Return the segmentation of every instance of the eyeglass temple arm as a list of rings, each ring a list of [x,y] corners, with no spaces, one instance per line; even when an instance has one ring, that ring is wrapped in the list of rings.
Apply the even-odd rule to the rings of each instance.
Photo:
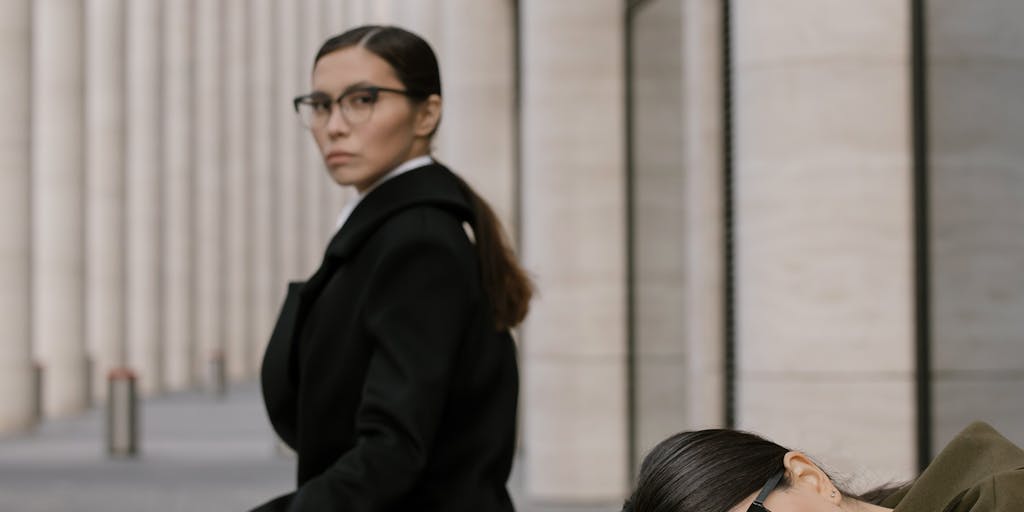
[[[752,504],[763,507],[764,501],[767,497],[775,488],[785,473],[785,470],[781,470],[769,480],[764,486]]]

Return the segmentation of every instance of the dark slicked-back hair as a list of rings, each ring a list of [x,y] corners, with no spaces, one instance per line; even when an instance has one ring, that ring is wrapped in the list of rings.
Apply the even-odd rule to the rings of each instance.
[[[327,40],[319,50],[314,61],[314,67],[323,56],[342,49],[355,46],[362,47],[389,63],[400,81],[415,98],[424,99],[433,94],[442,95],[441,80],[437,58],[429,44],[416,34],[395,26],[367,25],[354,28]]]
[[[474,219],[472,224],[476,250],[479,261],[482,286],[490,304],[496,328],[501,329],[514,327],[523,321],[528,311],[533,292],[533,284],[524,269],[520,266],[500,221],[489,204],[460,177],[456,176],[461,190],[473,205]],[[366,25],[351,29],[326,41],[315,56],[314,67],[325,55],[350,47],[362,47],[388,63],[413,100],[421,102],[434,94],[441,96],[442,91],[439,67],[436,55],[426,41],[412,32],[394,26]],[[430,136],[437,130],[436,125]]]
[[[770,478],[784,468],[784,459],[789,449],[752,433],[727,429],[710,429],[677,433],[655,446],[642,462],[635,490],[623,507],[623,512],[726,512],[761,489]],[[833,481],[843,497],[878,504],[899,488],[894,485],[885,485],[859,495],[851,493]],[[782,491],[791,485],[787,478],[783,478],[775,488]]]

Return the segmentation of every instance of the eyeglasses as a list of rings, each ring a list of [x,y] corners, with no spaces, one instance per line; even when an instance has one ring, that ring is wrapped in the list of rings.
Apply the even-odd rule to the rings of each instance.
[[[764,501],[768,496],[777,486],[781,480],[786,470],[780,470],[764,484],[760,492],[754,500],[752,504],[748,507],[747,512],[772,512],[764,506]]]
[[[368,121],[372,115],[374,107],[382,92],[393,93],[411,97],[418,97],[414,93],[404,90],[373,86],[366,86],[347,90],[335,99],[330,98],[326,93],[317,92],[293,98],[293,106],[303,124],[310,129],[325,127],[332,113],[334,103],[339,106],[343,117],[348,124],[357,125]]]

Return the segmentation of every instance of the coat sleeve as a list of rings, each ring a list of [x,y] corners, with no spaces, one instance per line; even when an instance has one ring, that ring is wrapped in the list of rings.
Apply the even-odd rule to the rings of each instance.
[[[450,239],[419,233],[415,239],[405,241],[385,253],[371,274],[367,295],[364,327],[374,346],[363,388],[361,404],[356,416],[356,444],[325,472],[300,486],[290,504],[289,511],[334,510],[365,512],[388,510],[412,489],[425,465],[444,409],[458,344],[471,317],[470,272],[474,271]]]

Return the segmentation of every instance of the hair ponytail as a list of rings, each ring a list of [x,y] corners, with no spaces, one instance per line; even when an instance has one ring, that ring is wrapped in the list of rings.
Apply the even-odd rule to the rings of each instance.
[[[528,312],[530,300],[534,291],[533,284],[523,268],[519,264],[499,220],[488,203],[481,197],[460,177],[456,176],[460,188],[472,204],[475,221],[472,227],[480,268],[481,284],[492,310],[492,315],[498,329],[512,328],[521,323]]]

